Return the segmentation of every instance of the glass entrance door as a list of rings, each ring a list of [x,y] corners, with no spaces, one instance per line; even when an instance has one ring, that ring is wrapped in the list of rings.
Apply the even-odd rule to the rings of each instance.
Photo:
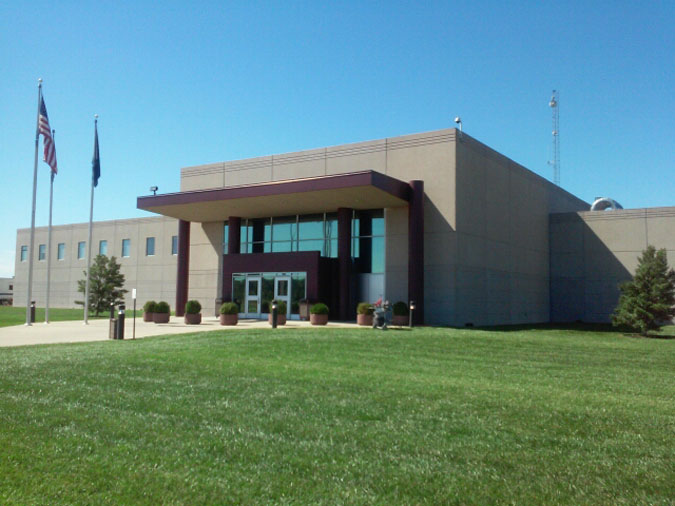
[[[287,308],[287,316],[290,316],[291,306],[290,292],[291,278],[290,276],[276,276],[274,279],[274,299],[278,301],[285,301]]]
[[[244,317],[249,318],[260,318],[261,308],[261,279],[260,275],[255,277],[246,277],[246,293],[245,300]]]

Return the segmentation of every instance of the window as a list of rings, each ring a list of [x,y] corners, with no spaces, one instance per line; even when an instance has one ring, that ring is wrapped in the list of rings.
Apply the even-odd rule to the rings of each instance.
[[[65,243],[58,243],[57,248],[57,260],[64,260],[65,256]]]
[[[122,242],[122,249],[121,256],[124,257],[129,257],[130,255],[130,239],[123,239]]]
[[[175,234],[174,236],[172,236],[171,254],[173,255],[177,255],[178,251],[178,238]]]
[[[154,256],[155,252],[155,238],[153,237],[147,237],[146,240],[146,256]]]
[[[99,254],[102,255],[107,255],[107,240],[103,240],[99,241]]]
[[[41,261],[45,260],[46,256],[46,246],[45,244],[41,244],[40,243],[39,248],[38,260]]]
[[[355,211],[352,226],[352,255],[355,261],[355,267],[357,272],[364,273],[384,273],[385,248],[384,233],[384,215],[382,210]]]
[[[13,286],[11,283],[9,286],[9,290],[12,291],[13,291]]]
[[[78,251],[77,258],[79,259],[83,259],[85,256],[85,244],[87,244],[83,241],[79,241],[81,242],[78,242]]]
[[[20,256],[20,260],[21,262],[25,262],[27,259],[28,251],[28,247],[24,245],[22,245],[21,248]]]

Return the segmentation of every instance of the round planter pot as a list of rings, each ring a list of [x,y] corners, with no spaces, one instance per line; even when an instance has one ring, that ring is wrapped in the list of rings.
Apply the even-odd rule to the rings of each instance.
[[[277,317],[277,325],[285,325],[287,320],[287,316],[285,315],[278,314]],[[271,325],[273,324],[272,319],[272,314],[269,314],[268,319],[269,324]]]
[[[310,314],[310,323],[313,325],[326,325],[328,321],[328,315],[326,314]]]
[[[143,312],[143,321],[146,322],[153,322],[154,320],[154,313]]]
[[[392,325],[399,326],[407,326],[409,323],[409,316],[407,315],[393,315],[392,320]]]
[[[153,313],[153,319],[154,323],[168,323],[170,319],[170,313]]]
[[[237,325],[238,321],[238,315],[236,314],[220,314],[220,324],[226,326],[230,326]]]
[[[372,326],[373,320],[373,315],[371,314],[357,314],[357,324],[360,326]]]
[[[186,313],[184,317],[185,324],[192,325],[197,325],[201,324],[202,317],[201,313],[195,314],[188,314]]]

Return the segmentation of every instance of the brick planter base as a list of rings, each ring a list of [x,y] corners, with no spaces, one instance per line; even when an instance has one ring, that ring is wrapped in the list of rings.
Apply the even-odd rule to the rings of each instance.
[[[313,325],[326,325],[328,321],[328,315],[322,314],[310,314],[310,323]]]
[[[153,313],[153,319],[154,323],[168,323],[170,319],[170,313]]]

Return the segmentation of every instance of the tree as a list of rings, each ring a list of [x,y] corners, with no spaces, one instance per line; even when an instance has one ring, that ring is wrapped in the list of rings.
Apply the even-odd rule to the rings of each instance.
[[[94,311],[96,316],[104,312],[110,308],[111,303],[116,305],[123,303],[123,296],[129,291],[122,288],[124,286],[125,278],[120,272],[121,265],[117,263],[115,256],[109,258],[104,255],[99,254],[95,258],[90,270],[89,310]],[[85,279],[78,281],[78,291],[84,295],[86,288],[86,271],[83,271]],[[77,301],[78,304],[84,305],[84,301]]]
[[[675,316],[675,270],[668,268],[665,249],[656,250],[651,244],[642,254],[638,261],[638,265],[633,280],[620,285],[621,295],[619,301],[612,318],[612,322],[616,326],[625,325],[645,336],[649,330],[658,330],[664,322]]]

